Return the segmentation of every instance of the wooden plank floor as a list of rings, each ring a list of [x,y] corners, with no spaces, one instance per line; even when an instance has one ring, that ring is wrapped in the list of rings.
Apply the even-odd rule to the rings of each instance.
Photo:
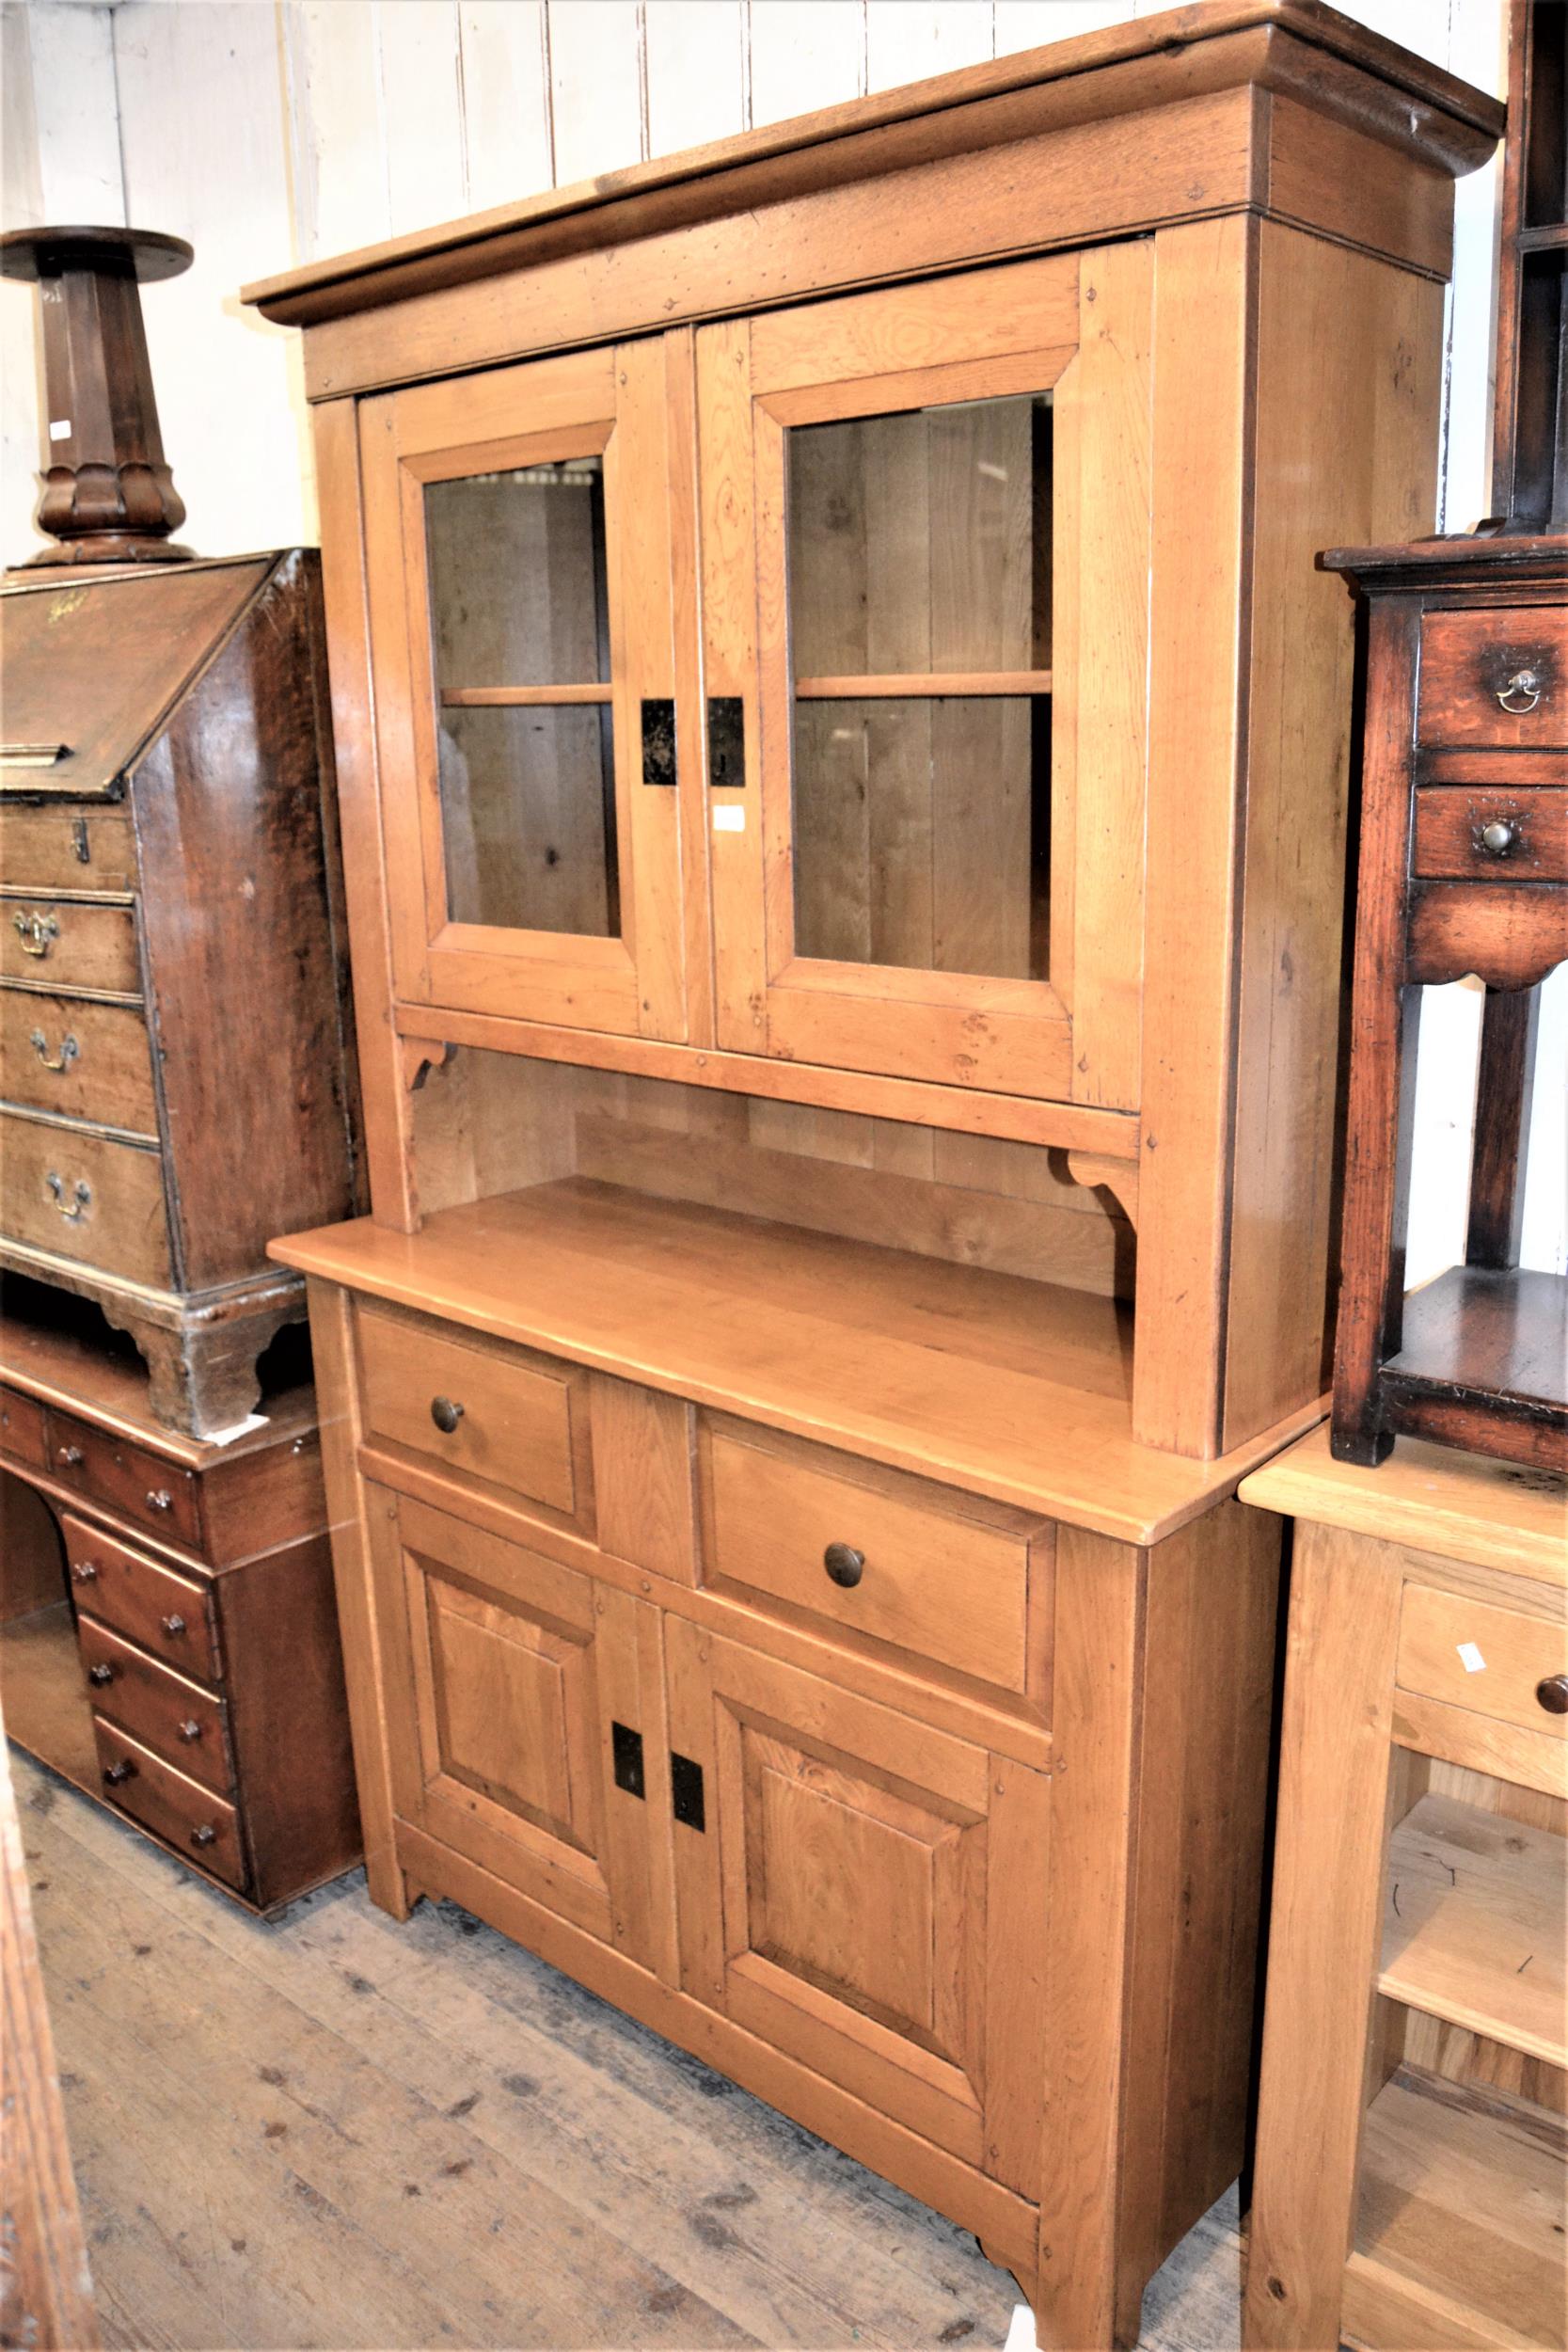
[[[393,2352],[393,2347],[792,2347],[1004,2345],[1018,2294],[964,2233],[449,1904],[424,1903],[403,1928],[370,1906],[358,1872],[302,1901],[272,1926],[252,1919],[46,1770],[13,1749],[11,1760],[71,2139],[106,2344],[199,2352],[240,2346]],[[1239,2253],[1233,2191],[1172,2256],[1146,2300],[1144,2345],[1164,2352],[1233,2352],[1240,2340]]]

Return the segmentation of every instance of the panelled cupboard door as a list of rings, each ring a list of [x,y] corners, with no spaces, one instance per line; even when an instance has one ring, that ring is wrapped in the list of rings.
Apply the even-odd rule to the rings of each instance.
[[[614,1761],[628,1734],[641,1734],[644,1697],[659,1718],[656,1629],[646,1606],[554,1561],[382,1488],[371,1487],[369,1515],[380,1611],[388,1633],[383,1668],[396,1814],[573,1924],[652,1967],[657,1962],[655,1919],[663,1906],[646,1797],[617,1783]]]
[[[710,796],[718,1035],[725,1048],[1006,1092],[1135,1107],[1141,958],[1149,505],[1151,249],[1147,241],[825,301],[701,328],[697,342],[706,691],[744,703],[745,769]]]
[[[685,1039],[680,849],[673,756],[670,507],[664,340],[657,338],[407,389],[364,401],[360,414],[370,617],[396,991],[405,1000],[676,1041]]]
[[[1028,2199],[1037,2199],[1043,2084],[1042,1962],[1046,1945],[1048,1783],[1041,1774],[673,1617],[665,1625],[673,1769],[700,1768],[705,1826],[676,1817],[673,1836],[682,1976],[685,1989],[771,2045]]]

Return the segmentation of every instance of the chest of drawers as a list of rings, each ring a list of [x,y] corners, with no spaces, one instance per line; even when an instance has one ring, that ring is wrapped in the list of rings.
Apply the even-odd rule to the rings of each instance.
[[[316,557],[299,549],[261,557],[63,579],[13,576],[0,591],[7,743],[0,753],[0,1263],[92,1299],[135,1340],[149,1367],[153,1414],[185,1434],[209,1435],[243,1422],[256,1397],[255,1361],[278,1327],[303,1312],[299,1283],[265,1263],[265,1239],[306,1213],[347,1208],[355,1201],[355,1117]]]
[[[87,1310],[12,1277],[0,1332],[0,1666],[8,1736],[144,1830],[252,1908],[271,1911],[358,1859],[358,1832],[312,1389],[300,1382],[265,1396],[263,1425],[221,1448],[166,1431],[148,1414],[138,1362],[126,1342],[106,1349]]]

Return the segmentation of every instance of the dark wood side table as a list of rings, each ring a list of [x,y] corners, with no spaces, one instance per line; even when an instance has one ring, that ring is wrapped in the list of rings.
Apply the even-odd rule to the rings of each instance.
[[[1568,1464],[1568,1278],[1518,1266],[1528,1108],[1540,982],[1568,952],[1568,538],[1501,534],[1331,553],[1323,561],[1356,582],[1370,603],[1369,669],[1333,1449],[1339,1460],[1375,1464],[1404,1432],[1548,1469]],[[1405,1297],[1404,1236],[1420,987],[1474,974],[1487,983],[1465,1263]]]
[[[179,1436],[150,1416],[142,1370],[129,1341],[108,1335],[90,1308],[19,1279],[7,1285],[0,1340],[0,1674],[8,1738],[78,1787],[115,1808],[252,1909],[270,1912],[356,1863],[360,1848],[313,1389],[294,1374],[264,1394],[258,1425],[225,1446]]]

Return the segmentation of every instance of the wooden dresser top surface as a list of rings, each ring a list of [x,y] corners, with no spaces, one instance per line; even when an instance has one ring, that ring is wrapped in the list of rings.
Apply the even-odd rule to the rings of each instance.
[[[1560,1587],[1568,1584],[1568,1482],[1563,1477],[1403,1437],[1382,1466],[1364,1468],[1333,1459],[1325,1424],[1245,1478],[1241,1499],[1275,1512],[1404,1545],[1446,1558],[1527,1576]]]
[[[1203,1511],[1319,1413],[1316,1404],[1232,1454],[1205,1463],[1135,1444],[1128,1398],[1130,1329],[1125,1311],[1098,1296],[580,1180],[567,1180],[433,1214],[416,1235],[360,1220],[275,1243],[271,1254],[307,1273],[897,1467],[1129,1542],[1152,1543]]]

